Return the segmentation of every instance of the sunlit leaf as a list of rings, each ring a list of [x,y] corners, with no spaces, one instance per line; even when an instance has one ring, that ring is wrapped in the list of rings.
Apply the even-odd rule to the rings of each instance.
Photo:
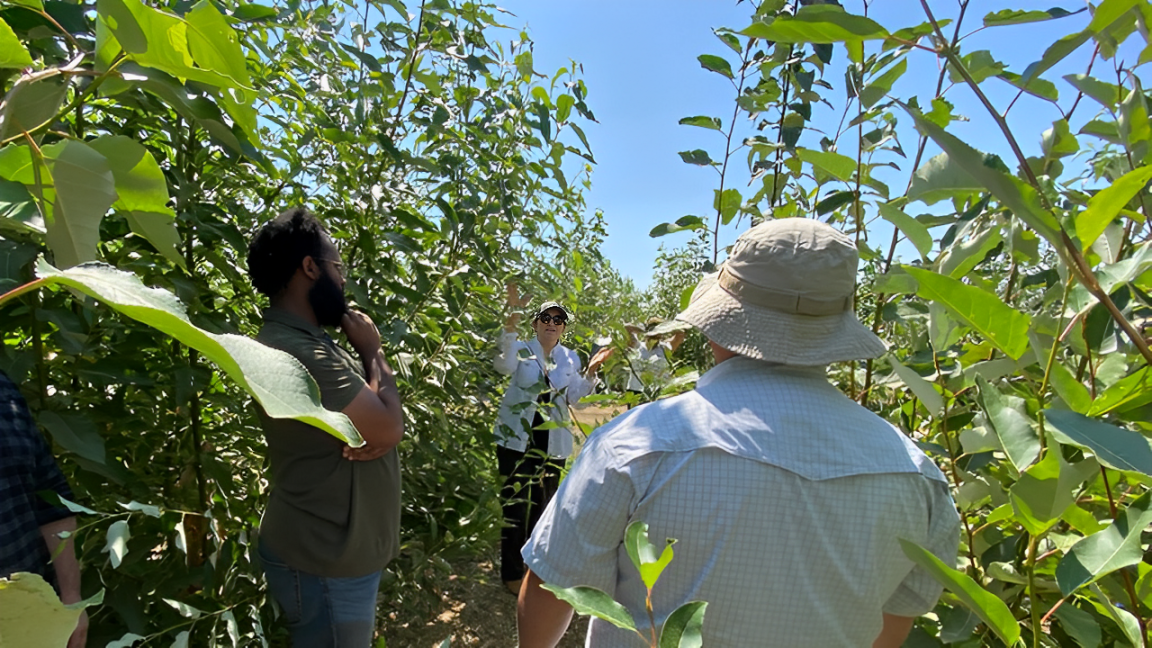
[[[932,417],[936,418],[940,417],[944,409],[944,401],[942,396],[931,383],[927,381],[915,371],[900,362],[890,355],[889,360],[895,373],[909,389],[924,405]]]
[[[898,208],[890,203],[881,203],[877,206],[881,216],[899,229],[917,249],[923,259],[927,259],[933,245],[933,239],[927,227]]]
[[[107,554],[108,552],[113,568],[119,568],[128,550],[127,543],[131,536],[127,520],[117,520],[110,525],[106,534],[106,544],[102,552]]]
[[[777,42],[794,43],[828,43],[882,39],[888,36],[888,32],[879,24],[867,17],[849,14],[837,5],[822,4],[802,6],[794,16],[780,15],[769,23],[754,23],[740,32],[745,35]]]
[[[979,375],[976,380],[979,390],[979,401],[1007,456],[1017,470],[1022,472],[1036,460],[1040,451],[1039,437],[1033,427],[1033,422],[1026,414],[1024,399],[1004,394]]]
[[[1001,599],[982,587],[969,576],[948,566],[930,552],[907,540],[901,539],[900,543],[906,556],[929,573],[943,586],[957,596],[960,601],[979,616],[1006,644],[1013,644],[1020,638],[1020,628],[1008,607]]]
[[[705,54],[698,56],[698,60],[703,68],[710,71],[715,72],[730,79],[734,78],[731,66],[727,60],[718,56]]]
[[[18,69],[33,66],[33,60],[28,51],[5,20],[0,19],[0,68],[13,68]]]
[[[562,588],[549,584],[542,584],[542,588],[551,592],[560,600],[569,604],[578,614],[594,616],[625,630],[636,630],[635,623],[631,615],[625,607],[615,601],[607,594],[595,588],[580,586],[569,588]]]
[[[1119,470],[1136,472],[1152,476],[1152,441],[1139,433],[1114,426],[1070,411],[1049,409],[1044,411],[1047,428],[1052,431],[1061,443],[1074,445],[1092,452],[1103,465]]]
[[[1129,172],[1100,191],[1089,200],[1088,207],[1076,216],[1076,228],[1078,237],[1085,248],[1091,246],[1109,224],[1138,192],[1142,191],[1152,177],[1152,166],[1144,166]]]
[[[857,168],[857,161],[835,152],[816,151],[811,149],[799,148],[796,153],[800,159],[811,164],[815,167],[842,181],[847,181],[851,179]]]
[[[51,585],[37,574],[18,572],[6,578],[0,578],[0,634],[5,646],[20,647],[65,647],[76,625],[83,608],[65,606]]]
[[[987,14],[984,18],[984,25],[987,27],[1020,24],[1045,21],[1077,14],[1086,10],[1086,6],[1073,12],[1057,7],[1046,10],[1020,10],[1006,9]]]
[[[686,125],[695,126],[717,131],[721,131],[721,121],[719,118],[704,116],[695,116],[693,117],[686,117],[679,120],[679,125]]]
[[[703,647],[702,627],[708,602],[694,601],[682,605],[666,618],[661,631],[658,644],[659,648],[699,648]]]
[[[905,271],[916,279],[919,285],[917,292],[922,298],[939,303],[962,322],[980,334],[1011,358],[1019,359],[1028,348],[1027,334],[1030,320],[1029,316],[1008,306],[996,295],[954,279],[920,268],[904,266]]]
[[[1077,590],[1118,569],[1139,563],[1144,555],[1139,536],[1152,522],[1152,512],[1149,505],[1152,500],[1152,494],[1146,493],[1129,505],[1112,525],[1099,532],[1085,538],[1076,543],[1057,565],[1055,574],[1062,593],[1066,596]]]

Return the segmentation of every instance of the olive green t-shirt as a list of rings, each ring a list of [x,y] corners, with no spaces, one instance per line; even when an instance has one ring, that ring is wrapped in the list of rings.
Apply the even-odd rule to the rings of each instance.
[[[341,456],[345,443],[316,427],[291,419],[272,419],[261,410],[261,422],[269,453],[271,494],[260,528],[260,540],[290,566],[303,572],[326,577],[358,577],[381,569],[398,554],[400,513],[400,467],[396,449],[373,461],[350,461]],[[366,385],[363,364],[357,357],[338,345],[321,329],[284,310],[271,307],[264,312],[264,323],[256,340],[292,355],[305,366],[319,387],[324,408],[341,412]]]

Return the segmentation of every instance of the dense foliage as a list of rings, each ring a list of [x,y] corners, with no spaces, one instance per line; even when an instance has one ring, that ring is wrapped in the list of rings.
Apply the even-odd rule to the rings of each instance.
[[[568,343],[585,354],[593,344],[627,344],[623,323],[675,312],[700,274],[723,260],[723,232],[768,217],[807,216],[837,224],[856,238],[863,258],[857,313],[893,346],[881,361],[836,367],[832,376],[845,391],[902,428],[936,458],[952,481],[965,524],[957,564],[941,564],[911,544],[904,549],[949,588],[936,613],[919,620],[908,646],[1147,646],[1152,576],[1144,532],[1152,521],[1152,391],[1147,326],[1152,313],[1152,243],[1147,210],[1152,128],[1138,68],[1151,57],[1149,0],[1108,0],[1082,10],[1001,10],[976,18],[968,0],[889,27],[826,3],[750,2],[751,25],[716,31],[719,52],[700,55],[701,66],[733,83],[732,117],[690,116],[680,123],[717,133],[719,147],[681,152],[684,162],[717,171],[714,213],[659,225],[652,235],[694,230],[693,243],[662,252],[652,290],[643,297],[599,255],[605,215],[587,215],[583,198],[594,159],[579,124],[593,118],[576,64],[547,77],[534,69],[528,35],[507,33],[494,6],[471,2],[378,0],[348,4],[294,0],[275,5],[199,2],[13,0],[0,6],[0,336],[0,367],[24,384],[31,406],[60,451],[79,500],[86,595],[105,589],[105,605],[92,610],[92,645],[275,643],[271,613],[248,552],[264,496],[262,443],[250,396],[270,406],[257,359],[229,333],[253,334],[261,304],[244,275],[245,240],[257,224],[290,204],[307,204],[328,222],[350,267],[350,296],[379,323],[399,373],[411,430],[402,448],[405,480],[404,552],[385,578],[384,616],[420,608],[451,555],[490,546],[498,520],[489,471],[490,425],[502,382],[487,369],[492,336],[502,323],[503,281],[578,305]],[[991,51],[965,48],[974,29],[1026,33],[1030,22],[1068,24],[1069,36],[1037,45],[1036,63],[1014,71]],[[986,90],[999,82],[1052,106],[1059,119],[1018,133]],[[958,95],[970,96],[1011,156],[983,153],[956,135]],[[676,356],[682,377],[707,368],[707,353],[697,335]],[[306,388],[279,404],[288,416],[318,416]],[[902,81],[912,56],[939,61],[938,77]],[[1050,79],[1053,65],[1079,60],[1083,72]],[[77,264],[99,259],[121,270]]]
[[[405,477],[403,553],[385,575],[382,615],[411,614],[436,598],[431,586],[448,574],[446,558],[491,546],[499,522],[490,475],[491,420],[502,383],[490,370],[491,340],[501,324],[504,278],[523,275],[541,297],[574,297],[604,279],[601,305],[622,308],[613,297],[626,282],[601,266],[602,219],[585,219],[582,195],[594,159],[577,122],[593,118],[576,65],[547,76],[533,68],[531,40],[502,26],[497,8],[479,3],[293,2],[278,4],[102,0],[94,4],[22,0],[0,8],[0,81],[6,94],[0,113],[0,291],[1,367],[24,386],[31,406],[60,451],[82,513],[79,537],[87,594],[105,589],[105,605],[92,611],[91,644],[244,645],[275,639],[250,549],[265,495],[262,440],[249,394],[291,416],[319,417],[306,384],[285,395],[272,358],[229,334],[254,334],[262,302],[248,283],[243,261],[248,237],[260,222],[297,203],[315,209],[333,233],[348,265],[350,299],[377,322],[400,377],[410,433],[401,448]],[[325,421],[333,433],[349,435],[339,417]],[[77,263],[97,260],[132,274]],[[35,290],[56,283],[74,291]]]
[[[949,590],[934,614],[921,619],[906,645],[1147,646],[1152,603],[1152,562],[1146,557],[1152,482],[1152,373],[1147,326],[1152,312],[1152,230],[1147,223],[1152,129],[1138,68],[1152,57],[1148,31],[1152,8],[1147,1],[1109,0],[1078,10],[998,10],[976,19],[977,4],[962,0],[945,10],[920,2],[906,24],[886,26],[827,3],[768,1],[752,3],[752,23],[740,29],[716,29],[723,55],[701,54],[700,66],[731,81],[735,103],[731,121],[709,115],[685,117],[681,124],[717,131],[720,147],[680,152],[684,162],[716,170],[715,213],[656,226],[653,237],[687,229],[703,232],[712,245],[712,263],[722,259],[721,235],[740,220],[803,215],[839,225],[856,239],[863,260],[857,312],[892,345],[892,353],[878,361],[836,368],[832,375],[844,390],[906,431],[941,464],[954,487],[964,524],[957,564],[943,564],[912,544],[905,552],[932,572]],[[1032,23],[1054,20],[1072,33],[1052,43],[1036,43],[1036,63],[1014,71],[992,51],[965,48],[972,34],[988,28],[1019,40]],[[1011,155],[1006,159],[977,150],[951,131],[968,118],[955,110],[963,94]],[[1023,133],[1009,127],[1006,115],[1023,95],[1059,117]],[[902,79],[913,56],[937,60],[938,78]],[[1016,98],[1000,107],[988,98],[990,85],[1011,83]],[[1083,72],[1049,80],[1051,68],[1065,59],[1078,61]],[[751,190],[735,188],[747,176]]]

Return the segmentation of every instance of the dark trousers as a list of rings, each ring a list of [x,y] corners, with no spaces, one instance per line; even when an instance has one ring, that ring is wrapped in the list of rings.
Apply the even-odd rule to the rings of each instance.
[[[533,430],[527,452],[521,452],[497,446],[498,467],[502,480],[501,497],[504,522],[501,538],[501,576],[503,581],[515,581],[524,577],[524,567],[520,552],[533,530],[545,507],[557,490],[564,461],[546,456],[549,430]]]

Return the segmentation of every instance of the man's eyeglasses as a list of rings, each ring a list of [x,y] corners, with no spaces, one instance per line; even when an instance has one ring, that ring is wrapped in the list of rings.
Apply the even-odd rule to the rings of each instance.
[[[334,266],[339,273],[343,276],[345,267],[342,261],[337,260],[325,259],[321,258],[316,261],[330,264]]]
[[[557,315],[553,316],[546,313],[538,316],[537,319],[545,324],[555,323],[557,325],[565,325],[567,321],[567,317],[563,315]]]

